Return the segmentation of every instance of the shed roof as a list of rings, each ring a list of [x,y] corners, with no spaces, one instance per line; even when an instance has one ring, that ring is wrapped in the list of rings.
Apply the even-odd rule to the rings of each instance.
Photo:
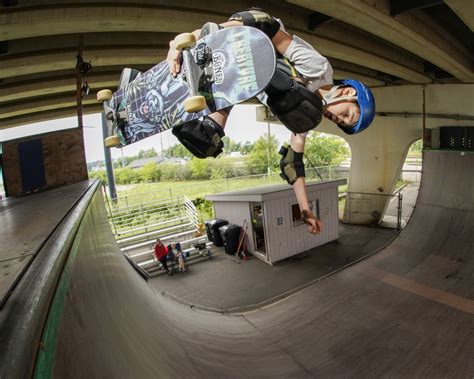
[[[218,201],[262,201],[266,199],[285,196],[287,192],[292,192],[293,190],[292,186],[288,184],[281,184],[275,185],[264,186],[234,191],[219,193],[205,196],[205,200]],[[330,187],[336,187],[347,183],[346,179],[339,180],[320,182],[312,182],[306,183],[307,190],[314,189],[324,189]]]

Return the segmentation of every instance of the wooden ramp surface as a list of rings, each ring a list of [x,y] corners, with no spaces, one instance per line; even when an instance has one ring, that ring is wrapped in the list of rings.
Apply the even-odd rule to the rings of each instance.
[[[474,219],[474,155],[451,152],[426,152],[424,158],[424,172],[417,205],[409,225],[391,245],[383,251],[292,296],[260,309],[236,315],[224,315],[194,310],[172,301],[153,291],[132,269],[120,253],[108,224],[100,191],[95,195],[87,210],[59,284],[47,321],[35,373],[41,377],[116,377],[124,378],[183,377],[441,377],[470,378],[474,373],[474,279],[473,275]]]

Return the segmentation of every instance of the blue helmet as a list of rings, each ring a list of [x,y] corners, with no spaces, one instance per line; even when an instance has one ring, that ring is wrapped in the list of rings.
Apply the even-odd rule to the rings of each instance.
[[[337,84],[342,85],[351,86],[356,90],[357,94],[356,95],[360,110],[360,115],[359,119],[355,125],[350,128],[344,127],[338,125],[345,133],[350,134],[355,134],[360,132],[366,129],[372,122],[374,118],[375,114],[375,102],[374,97],[370,89],[360,81],[352,79],[345,79],[337,82]]]

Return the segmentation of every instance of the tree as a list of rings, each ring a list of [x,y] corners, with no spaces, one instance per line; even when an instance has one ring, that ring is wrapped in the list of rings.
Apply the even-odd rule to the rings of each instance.
[[[209,179],[211,175],[211,171],[209,165],[209,161],[208,159],[204,159],[192,158],[190,164],[193,179]]]
[[[350,150],[346,142],[342,138],[335,136],[317,132],[313,132],[306,138],[305,149],[306,155],[314,166],[325,166],[338,165],[350,155]]]
[[[189,164],[183,165],[181,164],[167,163],[160,164],[160,169],[162,173],[161,180],[166,180],[170,181],[177,180],[187,180],[191,179],[192,172]]]
[[[158,155],[154,148],[151,148],[151,149],[144,151],[146,150],[140,150],[138,154],[138,159],[150,158],[154,157]]]
[[[222,167],[212,167],[211,170],[211,174],[210,179],[213,180],[224,179],[226,178],[226,174],[224,168]]]
[[[176,144],[171,146],[167,149],[164,152],[165,155],[171,157],[178,157],[182,158],[187,157],[191,158],[193,155],[181,144]]]
[[[162,174],[160,169],[158,165],[154,162],[149,162],[144,165],[140,170],[140,174],[143,180],[146,181],[151,182],[155,182],[160,180]]]
[[[246,155],[250,153],[253,149],[254,148],[254,144],[248,141],[247,141],[242,145],[241,146],[240,151],[242,155]]]
[[[278,168],[280,155],[278,153],[278,147],[279,143],[274,135],[270,135],[269,139],[267,135],[259,137],[255,143],[253,149],[250,153],[246,162],[248,168],[250,173],[255,174],[267,173],[267,168],[270,167],[270,171],[274,171]]]
[[[115,178],[117,184],[126,184],[139,183],[141,180],[141,176],[138,171],[139,170],[133,170],[129,168],[121,168],[114,170]]]
[[[409,151],[409,153],[418,153],[418,154],[422,151],[423,147],[423,142],[421,139],[416,141],[410,146]]]
[[[108,184],[107,183],[107,178],[106,171],[104,170],[96,170],[98,171],[89,172],[89,178],[92,179],[98,178],[100,181],[102,185]]]

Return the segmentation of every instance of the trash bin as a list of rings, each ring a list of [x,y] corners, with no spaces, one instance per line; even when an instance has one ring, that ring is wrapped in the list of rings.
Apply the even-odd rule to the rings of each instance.
[[[223,246],[223,242],[219,232],[219,227],[223,226],[228,224],[228,221],[220,219],[214,219],[216,220],[211,220],[205,221],[206,231],[209,241],[213,242],[215,246]]]
[[[232,255],[236,254],[238,247],[242,228],[235,224],[230,224],[219,227],[219,232],[225,247],[225,253]]]

